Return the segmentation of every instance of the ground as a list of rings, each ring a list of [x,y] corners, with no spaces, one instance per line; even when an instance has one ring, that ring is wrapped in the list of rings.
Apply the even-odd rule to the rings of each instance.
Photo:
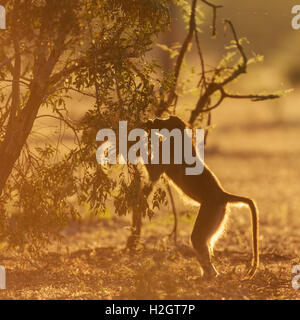
[[[205,154],[207,163],[216,173],[227,191],[253,197],[257,202],[260,213],[260,238],[261,262],[257,274],[252,280],[242,281],[246,266],[251,260],[251,236],[250,216],[247,208],[232,208],[224,233],[216,244],[214,262],[220,273],[219,277],[212,281],[206,281],[201,278],[201,271],[190,244],[190,235],[198,208],[188,206],[180,199],[176,199],[176,205],[180,215],[179,227],[180,231],[177,246],[167,237],[172,228],[172,216],[168,207],[158,212],[151,222],[145,219],[141,249],[137,252],[131,253],[124,250],[130,224],[129,218],[119,218],[112,214],[103,218],[86,218],[79,224],[70,224],[64,232],[64,240],[45,257],[32,262],[22,255],[1,253],[0,264],[6,266],[7,276],[7,289],[0,291],[0,299],[300,299],[300,292],[292,288],[292,266],[300,263],[300,221],[299,208],[300,120],[298,106],[299,97],[294,97],[294,104],[282,99],[279,106],[282,112],[274,116],[273,108],[278,107],[274,104],[227,103],[220,108],[214,117],[217,126],[209,135],[209,145]]]

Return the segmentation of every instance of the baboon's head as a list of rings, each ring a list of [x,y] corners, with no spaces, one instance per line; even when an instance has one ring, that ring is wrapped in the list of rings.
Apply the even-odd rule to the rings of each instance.
[[[183,130],[186,128],[186,124],[179,118],[174,116],[169,116],[171,117],[160,119],[162,118],[158,118],[153,120],[148,120],[145,124],[144,129],[145,127],[145,130],[157,129],[161,130],[162,129],[167,129],[171,131],[172,130],[176,128]]]

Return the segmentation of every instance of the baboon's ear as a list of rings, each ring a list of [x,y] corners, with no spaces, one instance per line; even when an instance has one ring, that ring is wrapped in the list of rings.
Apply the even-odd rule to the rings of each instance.
[[[170,116],[170,119],[173,125],[177,127],[177,128],[184,129],[186,128],[186,124],[179,118],[176,116]]]
[[[154,120],[152,126],[152,128],[156,129],[160,129],[165,128],[166,124],[166,119],[157,118],[155,119]]]
[[[146,129],[151,129],[153,126],[153,121],[151,120],[146,121],[143,125],[143,128]]]

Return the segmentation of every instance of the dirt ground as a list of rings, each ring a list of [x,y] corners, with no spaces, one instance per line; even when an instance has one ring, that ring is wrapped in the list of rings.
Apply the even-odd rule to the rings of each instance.
[[[135,253],[127,253],[124,249],[129,230],[130,222],[129,218],[118,218],[112,214],[102,218],[87,218],[79,225],[71,224],[64,232],[65,239],[43,259],[37,263],[26,260],[22,255],[4,254],[0,255],[0,264],[6,267],[7,275],[7,289],[0,291],[0,299],[300,299],[300,292],[292,288],[292,266],[300,263],[300,203],[299,192],[300,170],[300,111],[299,104],[300,98],[294,95],[293,100],[283,99],[279,102],[254,104],[243,102],[225,103],[214,116],[216,126],[209,138],[209,146],[206,152],[206,162],[214,170],[226,189],[232,192],[252,197],[257,201],[260,213],[260,230],[261,264],[255,277],[248,281],[241,281],[246,266],[251,260],[250,214],[246,208],[232,208],[225,232],[216,244],[214,262],[221,275],[213,281],[206,281],[201,278],[201,272],[190,243],[190,235],[198,208],[188,206],[180,199],[176,199],[176,206],[180,214],[178,245],[175,247],[168,236],[172,228],[172,216],[168,207],[160,211],[151,222],[145,220],[141,250]],[[273,108],[281,111],[276,115]]]

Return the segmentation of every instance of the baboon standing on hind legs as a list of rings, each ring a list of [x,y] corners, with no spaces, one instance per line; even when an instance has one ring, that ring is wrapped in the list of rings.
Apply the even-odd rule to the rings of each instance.
[[[225,191],[212,171],[205,165],[201,175],[186,175],[185,170],[185,165],[174,164],[174,143],[171,143],[171,160],[169,165],[161,164],[156,165],[148,164],[145,165],[147,169],[151,183],[143,191],[147,196],[151,193],[153,185],[160,177],[164,173],[181,189],[183,193],[201,205],[194,227],[191,237],[192,244],[196,252],[199,261],[203,270],[204,276],[210,278],[218,274],[211,260],[213,248],[212,238],[217,236],[226,214],[226,208],[227,204],[242,203],[248,205],[251,211],[252,223],[252,242],[253,256],[252,263],[247,272],[246,278],[252,278],[256,272],[259,262],[258,233],[258,215],[255,203],[252,199],[231,194]],[[186,124],[177,117],[173,116],[167,119],[156,119],[153,121],[148,121],[145,125],[145,130],[158,129],[167,129],[170,131],[176,128],[183,130],[186,128]],[[129,246],[139,238],[141,229],[141,214],[136,212],[133,215],[133,232],[128,241]]]

